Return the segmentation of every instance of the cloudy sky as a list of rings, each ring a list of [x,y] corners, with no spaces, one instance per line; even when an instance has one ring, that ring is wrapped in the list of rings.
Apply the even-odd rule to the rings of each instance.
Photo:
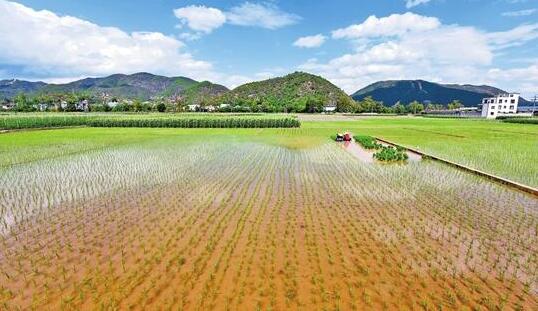
[[[512,91],[518,91],[528,97],[538,92],[538,0],[319,0],[269,1],[114,0],[26,0],[10,1],[0,0],[0,79],[11,78],[64,82],[90,76],[102,76],[115,73],[132,73],[142,71],[171,76],[186,76],[200,80],[206,79],[232,87],[248,81],[263,79],[300,70],[322,75],[350,93],[378,80],[399,79],[422,79],[446,83],[488,84]]]

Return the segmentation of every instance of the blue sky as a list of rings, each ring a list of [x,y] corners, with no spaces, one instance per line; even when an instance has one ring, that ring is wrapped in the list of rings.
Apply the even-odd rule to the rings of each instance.
[[[182,75],[201,80],[206,79],[232,87],[245,82],[262,79],[300,70],[322,75],[350,93],[378,80],[397,79],[423,79],[446,83],[489,84],[529,96],[538,93],[538,0],[389,0],[367,1],[362,0],[226,1],[155,0],[151,1],[59,0],[26,0],[10,1],[0,0],[0,77],[63,82],[83,77],[144,71],[171,76]]]

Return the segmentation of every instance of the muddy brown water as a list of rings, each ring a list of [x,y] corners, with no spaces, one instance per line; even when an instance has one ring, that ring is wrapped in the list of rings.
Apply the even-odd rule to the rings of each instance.
[[[415,310],[426,309],[461,310],[512,309],[535,310],[538,300],[536,278],[538,199],[432,161],[425,161],[419,165],[341,165],[352,161],[334,143],[307,150],[292,150],[262,144],[228,143],[194,146],[178,144],[171,140],[145,150],[131,149],[85,157],[66,157],[51,170],[28,166],[27,189],[33,189],[31,174],[38,174],[50,184],[65,181],[74,194],[81,193],[76,201],[64,201],[13,227],[8,234],[0,237],[0,309],[74,310],[115,309],[152,310],[321,310]],[[84,189],[114,183],[113,174],[147,181],[87,194]],[[74,175],[70,162],[99,171],[97,175]],[[55,196],[54,190],[43,194],[33,191],[32,196]],[[18,203],[11,201],[4,207],[13,209]],[[111,166],[98,166],[106,158]],[[159,163],[148,170],[149,163]],[[0,195],[0,203],[8,196]]]
[[[353,141],[351,142],[347,141],[345,142],[339,143],[343,149],[344,149],[348,152],[356,157],[365,163],[373,163],[376,161],[373,157],[374,151],[367,150],[358,144]]]

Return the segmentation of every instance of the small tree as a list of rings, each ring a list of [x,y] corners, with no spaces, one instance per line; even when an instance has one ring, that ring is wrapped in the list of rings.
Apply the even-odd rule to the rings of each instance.
[[[384,108],[384,106],[381,102],[374,100],[370,95],[359,102],[357,111],[359,112],[378,113],[383,112]]]
[[[339,94],[336,100],[337,110],[337,111],[342,112],[356,112],[359,108],[359,106],[357,102],[351,99],[349,98],[351,97],[344,95],[346,94]]]
[[[12,100],[15,104],[15,110],[18,111],[24,112],[33,111],[34,109],[31,104],[31,102],[24,93],[20,93]]]
[[[424,109],[424,108],[423,104],[422,104],[417,101],[413,101],[408,105],[407,110],[412,113],[415,114],[422,112]]]
[[[136,99],[133,103],[132,108],[134,112],[141,112],[142,110],[142,102],[141,104],[140,100]]]
[[[167,111],[166,110],[166,106],[163,102],[159,102],[156,106],[157,111],[162,113],[163,112]]]
[[[308,96],[304,99],[306,110],[307,112],[312,113],[320,112],[323,110],[324,102],[322,98],[318,96]]]
[[[399,102],[396,103],[396,104],[392,106],[392,111],[397,114],[404,114],[406,111],[406,109],[404,105],[403,105]]]
[[[448,109],[451,110],[458,109],[463,107],[463,104],[458,100],[453,100],[452,102],[448,104]]]

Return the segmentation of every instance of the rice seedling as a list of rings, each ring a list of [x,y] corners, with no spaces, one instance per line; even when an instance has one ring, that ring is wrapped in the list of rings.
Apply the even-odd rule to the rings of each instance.
[[[123,309],[220,309],[382,309],[401,308],[431,310],[439,307],[459,309],[484,307],[531,310],[538,302],[538,214],[536,198],[434,162],[426,161],[404,165],[368,165],[356,159],[330,142],[304,149],[228,136],[222,136],[208,141],[167,135],[140,143],[113,146],[0,168],[0,309],[104,308]]]
[[[378,160],[384,162],[400,162],[408,160],[408,156],[404,149],[388,146],[382,146],[380,151],[374,153],[373,157]]]
[[[359,143],[363,148],[368,149],[381,149],[382,145],[378,143],[377,143],[376,139],[370,136],[361,135],[357,135],[355,136],[354,137],[355,141]]]

